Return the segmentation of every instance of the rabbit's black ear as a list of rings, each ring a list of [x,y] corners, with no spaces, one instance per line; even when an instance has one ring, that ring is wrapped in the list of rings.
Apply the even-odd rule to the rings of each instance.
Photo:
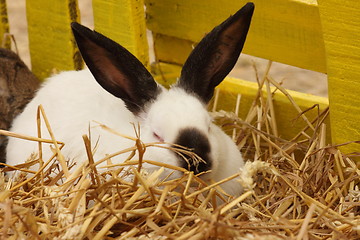
[[[214,29],[202,39],[189,56],[184,65],[179,79],[176,86],[183,88],[188,92],[192,92],[196,94],[206,103],[212,98],[215,87],[220,83],[221,83],[234,66],[240,54],[244,44],[250,24],[254,9],[254,3],[248,3],[236,13]]]
[[[128,109],[135,114],[138,114],[149,101],[155,100],[160,91],[160,89],[149,72],[137,58],[124,48],[115,42],[99,33],[91,30],[73,21],[71,25],[76,42],[84,60],[94,77],[101,86],[110,93],[124,101]]]

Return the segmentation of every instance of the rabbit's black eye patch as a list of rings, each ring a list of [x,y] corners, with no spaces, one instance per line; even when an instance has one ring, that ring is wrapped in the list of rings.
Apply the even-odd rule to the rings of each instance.
[[[185,128],[180,131],[178,136],[175,142],[175,144],[182,146],[190,150],[190,154],[186,154],[182,152],[178,156],[181,163],[181,167],[189,170],[194,172],[195,174],[207,171],[211,169],[212,163],[210,156],[211,147],[208,138],[200,131],[194,128]],[[191,153],[196,153],[192,155]]]

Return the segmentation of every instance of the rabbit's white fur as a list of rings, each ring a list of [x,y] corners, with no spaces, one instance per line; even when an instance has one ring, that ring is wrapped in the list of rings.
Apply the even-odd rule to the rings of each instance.
[[[229,137],[217,126],[212,123],[210,117],[203,104],[195,97],[176,87],[169,90],[163,89],[155,102],[149,105],[148,112],[143,113],[137,118],[126,108],[124,102],[120,99],[115,97],[99,86],[88,69],[83,70],[64,72],[50,78],[46,81],[41,89],[23,111],[14,121],[11,131],[31,136],[37,136],[36,114],[38,105],[42,104],[44,108],[52,129],[57,140],[66,143],[62,151],[66,158],[78,164],[83,161],[87,160],[86,152],[82,138],[82,134],[88,134],[90,125],[92,146],[99,140],[97,149],[94,155],[95,161],[99,160],[109,154],[134,146],[134,142],[104,130],[95,121],[104,124],[120,133],[131,136],[135,135],[132,123],[140,122],[141,130],[141,140],[146,143],[159,141],[154,136],[154,132],[163,138],[166,142],[173,143],[179,130],[188,127],[193,127],[200,130],[208,137],[211,146],[212,172],[206,176],[217,181],[236,173],[243,164],[242,158],[238,149]],[[12,165],[20,164],[38,149],[38,143],[14,138],[10,138],[7,149],[7,164]],[[151,160],[159,161],[172,165],[179,166],[179,159],[170,150],[157,147],[148,147],[143,158]],[[227,193],[238,195],[241,191],[241,185],[236,182],[231,182],[221,185]],[[43,151],[43,159],[49,159],[52,153],[49,146],[45,143]],[[124,161],[129,154],[124,154],[112,159],[113,164]],[[43,138],[50,138],[43,122],[42,129]],[[154,166],[148,166],[149,171]]]

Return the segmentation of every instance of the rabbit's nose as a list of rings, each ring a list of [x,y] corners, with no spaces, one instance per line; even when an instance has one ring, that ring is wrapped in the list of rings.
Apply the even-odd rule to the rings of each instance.
[[[180,166],[184,168],[194,172],[196,174],[210,170],[212,165],[212,162],[210,158],[210,153],[211,149],[209,141],[207,137],[199,130],[195,128],[185,128],[180,131],[175,144],[185,147],[189,152],[183,153],[178,155],[180,162]]]

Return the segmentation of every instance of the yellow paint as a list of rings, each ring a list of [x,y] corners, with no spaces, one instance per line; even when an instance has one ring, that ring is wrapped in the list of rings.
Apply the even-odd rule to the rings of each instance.
[[[154,52],[157,60],[160,61],[170,63],[179,64],[183,64],[189,55],[191,51],[193,46],[193,42],[186,40],[181,39],[160,34],[155,34],[153,35],[154,43]]]
[[[244,53],[304,68],[321,72],[326,72],[324,46],[321,31],[320,19],[316,1],[284,0],[252,0],[255,4],[255,10],[249,34],[244,49]],[[248,0],[229,1],[221,0],[199,0],[195,1],[191,0],[145,0],[147,13],[147,22],[148,26],[153,32],[194,42],[197,42],[209,31],[243,6]],[[159,45],[164,42],[159,41],[156,47],[159,51],[168,52],[169,59],[165,54],[163,62],[170,62],[171,58],[177,59],[169,47],[167,47],[171,44]]]
[[[144,65],[148,66],[149,64],[148,47],[146,34],[145,17],[143,0],[93,0],[93,8],[95,24],[95,29],[122,45],[137,57]]]
[[[79,11],[77,7],[77,0],[54,0],[50,1],[46,0],[27,0],[26,4],[29,39],[29,45],[31,57],[32,70],[41,80],[47,77],[54,71],[79,69],[83,66],[79,52],[76,49],[70,26],[71,21],[79,21]]]
[[[218,110],[234,111],[237,97],[238,94],[241,94],[241,101],[239,115],[244,120],[258,91],[258,87],[257,83],[247,81],[228,77],[219,85],[220,93]],[[306,124],[301,118],[298,118],[299,114],[286,96],[279,91],[274,94],[274,105],[279,134],[279,136],[289,140],[295,137]],[[297,104],[303,111],[311,107],[318,103],[320,111],[321,111],[328,107],[328,102],[327,98],[319,97],[308,94],[287,90]],[[169,85],[173,83],[180,74],[181,66],[162,64],[153,65],[153,70],[157,75],[156,80],[162,84]],[[318,109],[314,108],[304,115],[311,121],[315,119],[318,114]],[[325,122],[327,126],[327,131],[328,135],[327,142],[331,142],[329,118]],[[266,96],[266,90],[264,86],[263,91],[263,95]],[[160,76],[166,76],[165,80]],[[270,90],[273,91],[274,87]]]
[[[350,141],[360,140],[360,1],[328,0],[318,0],[325,45],[327,62],[327,67],[329,86],[329,96],[333,142],[338,144]],[[360,144],[353,144],[343,149],[348,152],[356,151],[360,152]]]
[[[0,43],[2,44],[4,40],[3,40],[4,38],[3,37],[5,33],[9,33],[9,26],[7,13],[6,0],[0,0]],[[4,43],[6,48],[10,48],[10,42],[8,38]]]

